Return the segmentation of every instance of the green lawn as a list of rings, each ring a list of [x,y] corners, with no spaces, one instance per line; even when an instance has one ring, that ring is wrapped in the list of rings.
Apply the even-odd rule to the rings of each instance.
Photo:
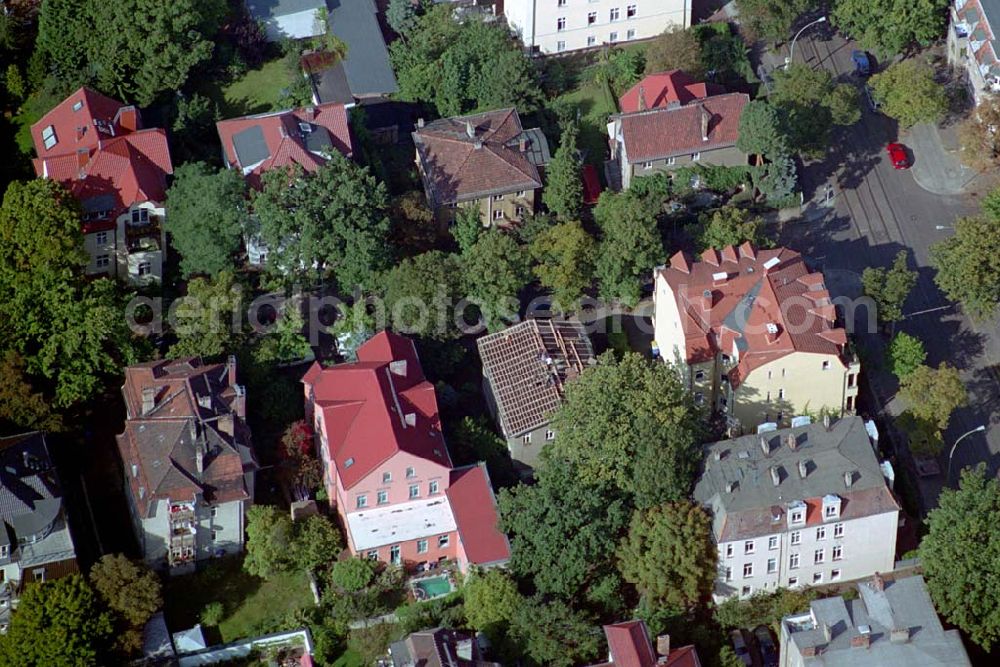
[[[248,71],[242,78],[223,88],[223,108],[237,113],[234,115],[260,113],[279,109],[279,101],[283,91],[291,85],[290,75],[282,58],[263,63],[262,68]]]
[[[270,632],[294,610],[312,605],[313,599],[305,573],[278,575],[266,580],[251,576],[242,570],[242,558],[235,557],[214,561],[204,570],[191,575],[172,577],[167,580],[165,590],[165,609],[168,626],[174,631],[191,627],[198,622],[201,611],[211,602],[222,602],[225,614],[217,629],[206,629],[210,640],[226,642]],[[217,632],[217,637],[211,637],[212,632]]]
[[[353,650],[349,649],[333,662],[333,667],[364,667],[364,663],[360,654]]]
[[[578,88],[559,97],[560,102],[576,105],[580,112],[580,129],[579,142],[580,148],[586,152],[586,161],[600,168],[603,162],[607,145],[607,119],[609,115],[618,112],[616,101],[607,87],[596,82],[583,80]]]

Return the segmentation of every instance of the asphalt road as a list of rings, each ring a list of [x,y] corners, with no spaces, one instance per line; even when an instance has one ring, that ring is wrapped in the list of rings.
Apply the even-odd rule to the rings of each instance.
[[[940,293],[933,281],[934,272],[929,263],[929,247],[950,234],[955,218],[977,212],[977,183],[973,180],[962,195],[941,196],[923,189],[908,171],[895,170],[888,160],[884,147],[892,140],[909,145],[914,162],[922,160],[923,152],[913,150],[908,134],[900,132],[894,120],[871,111],[865,103],[861,122],[838,132],[825,159],[805,165],[800,174],[806,197],[806,220],[784,224],[781,233],[782,242],[804,254],[826,273],[838,275],[842,290],[853,291],[860,289],[860,273],[868,266],[889,266],[899,250],[907,250],[911,267],[919,271],[919,281],[906,305],[907,319],[897,328],[919,337],[926,345],[930,365],[945,361],[959,368],[969,392],[970,406],[954,413],[945,438],[948,447],[963,433],[983,423],[988,426],[987,434],[975,434],[965,439],[954,456],[955,479],[959,468],[985,462],[994,476],[1000,466],[1000,342],[997,320],[987,324],[974,323]],[[837,34],[819,32],[802,36],[797,43],[794,60],[827,69],[842,81],[861,85],[852,74],[851,51],[854,46]],[[902,407],[893,399],[897,388],[894,379],[886,372],[868,372],[880,401],[897,413]],[[932,508],[945,480],[943,475],[920,481],[924,509]],[[828,184],[833,194],[831,206],[819,204],[825,198]],[[942,472],[947,469],[947,451],[941,458]]]

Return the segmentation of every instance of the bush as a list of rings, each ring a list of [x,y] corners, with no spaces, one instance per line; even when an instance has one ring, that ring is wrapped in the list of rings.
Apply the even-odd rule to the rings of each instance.
[[[210,627],[216,627],[223,620],[224,614],[224,608],[221,602],[213,602],[206,605],[202,611],[200,617],[200,621],[202,625]]]
[[[688,167],[681,167],[675,171],[676,177],[681,183],[688,183],[696,176],[700,182],[702,187],[711,191],[723,193],[732,191],[751,182],[751,171],[749,166],[730,166],[695,165]]]

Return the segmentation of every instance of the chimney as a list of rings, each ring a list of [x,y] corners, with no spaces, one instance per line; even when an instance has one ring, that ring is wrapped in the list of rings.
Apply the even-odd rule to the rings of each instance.
[[[644,86],[640,85],[638,93],[638,111],[645,111],[647,108]]]
[[[726,492],[729,493],[734,493],[737,488],[738,484],[734,481],[731,481],[726,483]]]
[[[702,141],[709,141],[709,134],[711,115],[702,105],[701,110],[701,123]]]
[[[779,334],[779,326],[775,323],[770,322],[766,324],[766,339],[769,344],[773,344],[778,340]]]
[[[134,132],[139,129],[139,123],[138,112],[134,106],[129,106],[120,108],[117,114],[116,123],[125,133]]]
[[[851,638],[851,648],[863,648],[867,649],[870,645],[870,634],[860,634]]]
[[[390,372],[394,375],[402,377],[406,377],[407,371],[407,360],[396,360],[390,362],[389,367]]]
[[[482,141],[481,140],[477,138],[474,142],[474,148],[477,150],[482,149],[483,145]]]
[[[820,626],[823,635],[826,642],[829,643],[832,638],[832,633],[830,625],[824,622]]]
[[[528,148],[528,139],[523,133],[519,138],[518,142],[518,146],[519,152],[523,153],[527,152]]]
[[[807,461],[803,459],[804,460],[799,460],[798,465],[798,470],[801,478],[804,479],[808,476],[808,468]]]
[[[78,171],[83,171],[89,161],[90,156],[88,148],[81,148],[77,150],[77,165]]]
[[[797,438],[794,433],[789,433],[786,437],[786,441],[788,448],[792,451],[796,451],[798,446]]]
[[[315,118],[315,107],[311,106],[306,106],[308,107],[304,107],[304,114],[307,118],[311,120]]]
[[[228,435],[233,438],[235,434],[235,416],[231,413],[227,413],[220,416],[217,422],[217,427],[219,431]]]
[[[853,471],[848,471],[844,473],[844,482],[846,487],[851,487],[853,483]]]
[[[233,386],[235,396],[230,405],[231,409],[235,415],[245,419],[246,415],[246,395],[245,386],[237,384]]]
[[[237,383],[236,373],[237,371],[237,363],[235,355],[229,355],[227,361],[228,383],[231,387]]]
[[[417,119],[416,125],[418,129],[422,129],[424,126],[424,120],[422,117]]]
[[[404,417],[404,422],[406,426],[412,427],[416,426],[416,413],[406,413]]]
[[[476,136],[475,130],[471,122],[467,120],[466,123],[466,134],[470,139],[474,139]]]
[[[772,482],[775,487],[779,486],[781,481],[779,472],[777,467],[771,466],[769,470]]]
[[[668,657],[670,652],[670,635],[668,634],[658,635],[656,642],[656,646],[657,654],[662,657]]]
[[[884,580],[880,573],[876,571],[872,578],[871,586],[874,590],[879,592],[883,592],[885,584]]]
[[[804,646],[800,651],[801,657],[815,657],[817,654],[817,647],[813,646]]]
[[[204,445],[198,442],[195,446],[195,467],[198,474],[200,475],[204,473],[204,464],[205,452]]]
[[[156,396],[157,390],[152,387],[146,387],[142,389],[142,415],[149,414],[154,408],[156,404]]]
[[[770,452],[770,445],[766,437],[762,435],[760,438],[760,446],[762,451],[765,456],[768,456]]]
[[[823,419],[823,423],[824,427],[828,432],[831,428],[831,418],[829,414],[824,414]]]
[[[910,632],[908,628],[893,628],[890,632],[890,642],[893,644],[903,644],[908,642],[910,638]]]
[[[705,289],[702,293],[702,308],[705,310],[710,310],[713,305],[713,296],[711,290]]]

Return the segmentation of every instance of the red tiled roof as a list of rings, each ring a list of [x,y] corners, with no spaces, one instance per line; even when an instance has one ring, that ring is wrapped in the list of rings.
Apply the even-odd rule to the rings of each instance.
[[[821,273],[810,273],[799,253],[783,248],[757,250],[747,242],[738,248],[728,247],[719,252],[713,249],[705,251],[700,262],[692,262],[682,253],[675,254],[661,273],[671,288],[679,309],[686,342],[686,356],[689,363],[704,362],[719,353],[731,354],[734,347],[739,351],[739,363],[728,375],[735,388],[755,368],[796,351],[843,356],[846,334],[842,328],[835,328],[835,311]],[[768,330],[770,324],[776,327],[774,334]]]
[[[410,340],[383,330],[359,348],[357,362],[322,368],[315,363],[302,380],[311,389],[317,411],[322,415],[331,456],[344,487],[349,489],[397,452],[405,451],[451,469],[451,460],[441,432],[441,424],[433,385],[425,379],[415,348]],[[400,365],[395,367],[402,375],[390,369],[391,362],[405,362],[405,368]],[[414,415],[415,423],[411,425],[404,422],[407,414]]]
[[[86,88],[80,88],[44,116],[30,128],[38,157],[33,161],[37,176],[62,181],[83,204],[96,197],[111,196],[113,200],[101,205],[102,210],[112,210],[112,216],[136,203],[147,201],[163,202],[165,198],[166,176],[173,171],[166,134],[163,129],[142,129],[138,110]],[[43,134],[51,127],[57,142],[46,149]]]
[[[449,486],[446,491],[462,544],[470,563],[485,565],[507,561],[510,557],[510,547],[506,535],[499,530],[496,503],[484,463],[452,470]]]
[[[663,667],[702,667],[696,649],[694,645],[689,645],[671,651],[665,662],[661,663]]]
[[[710,97],[702,101],[679,107],[657,109],[620,115],[622,141],[626,148],[628,160],[633,163],[666,158],[672,156],[734,146],[738,137],[739,120],[743,109],[750,99],[744,93],[729,93]],[[707,140],[703,135],[703,118],[707,119]]]
[[[429,200],[435,205],[477,199],[487,194],[534,189],[542,186],[537,168],[519,148],[518,142],[523,132],[518,114],[513,108],[465,116],[437,120],[417,129],[413,134]]]
[[[260,174],[271,169],[299,165],[307,172],[313,172],[327,162],[327,158],[309,150],[307,143],[311,137],[300,129],[300,123],[324,129],[329,133],[329,145],[349,158],[353,151],[348,118],[344,104],[331,103],[219,121],[217,127],[226,160],[232,168],[242,170],[253,167],[247,176],[252,185],[258,185]],[[236,135],[255,127],[260,129],[264,144],[262,148],[266,154],[260,162],[254,165],[241,163],[234,141]]]
[[[624,114],[638,111],[642,108],[651,109],[666,107],[672,103],[683,106],[695,100],[725,93],[725,89],[717,84],[698,82],[683,71],[675,70],[651,74],[645,77],[621,96],[619,102],[619,107]],[[640,105],[640,98],[645,101]]]
[[[636,620],[603,626],[608,643],[611,663],[615,667],[656,667],[657,659],[644,622],[640,620]]]

